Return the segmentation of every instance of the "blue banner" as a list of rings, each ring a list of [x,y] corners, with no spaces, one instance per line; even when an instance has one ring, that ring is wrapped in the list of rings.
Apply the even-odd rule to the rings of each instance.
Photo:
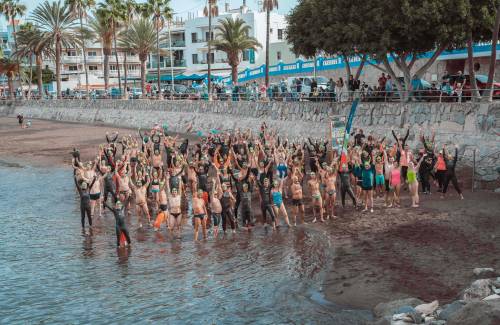
[[[352,126],[353,121],[356,111],[359,102],[359,98],[355,98],[352,104],[348,119],[346,125],[344,141],[343,147],[344,151],[347,151],[348,142],[350,133]]]

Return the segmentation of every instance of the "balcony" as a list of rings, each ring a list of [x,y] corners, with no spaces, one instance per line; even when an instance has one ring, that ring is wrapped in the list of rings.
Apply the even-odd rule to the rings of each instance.
[[[186,67],[186,61],[184,60],[177,60],[177,59],[173,61],[173,67]],[[171,67],[170,60],[167,59],[162,62],[160,62],[160,69],[170,68]],[[147,69],[157,69],[158,66],[156,62],[151,62],[147,64]]]
[[[186,42],[183,40],[172,40],[172,47],[184,47],[186,46]]]
[[[103,61],[103,56],[87,56],[87,63],[102,63]]]
[[[140,70],[128,70],[127,74],[127,78],[131,78],[140,77]],[[114,78],[118,77],[118,71],[116,70],[110,70],[109,75],[109,77]],[[101,78],[105,77],[104,76],[104,71],[95,71],[96,73],[94,74]],[[123,80],[124,77],[124,69],[120,70],[120,76]]]
[[[83,58],[79,56],[62,56],[62,63],[79,63],[83,62]]]

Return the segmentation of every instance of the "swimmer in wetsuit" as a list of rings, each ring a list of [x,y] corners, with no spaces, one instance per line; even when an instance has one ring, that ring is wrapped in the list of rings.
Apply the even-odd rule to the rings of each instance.
[[[89,187],[88,182],[82,181],[80,185],[76,177],[74,179],[76,187],[80,196],[80,204],[81,220],[82,228],[85,228],[85,216],[87,216],[88,222],[90,227],[92,227],[92,214],[90,193],[90,189],[94,185],[95,177],[92,181]]]
[[[115,226],[117,242],[117,247],[120,247],[120,236],[122,232],[126,238],[126,242],[124,246],[131,245],[131,241],[127,227],[126,228],[124,213],[125,208],[121,202],[117,201],[114,208],[113,208],[106,202],[104,202],[105,206],[106,207],[112,212],[115,218]]]

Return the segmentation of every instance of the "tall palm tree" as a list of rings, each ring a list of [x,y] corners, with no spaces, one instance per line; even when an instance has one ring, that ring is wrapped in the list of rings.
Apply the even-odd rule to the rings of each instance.
[[[87,99],[90,99],[88,71],[87,62],[84,31],[83,21],[83,17],[87,15],[87,11],[95,5],[95,0],[66,0],[66,4],[69,6],[70,10],[74,15],[78,17],[80,26],[80,41],[83,54],[84,70],[86,83],[86,87]]]
[[[170,0],[148,0],[142,7],[143,16],[148,17],[152,16],[156,31],[156,43],[157,65],[157,84],[158,96],[161,91],[160,68],[160,31],[163,27],[166,20],[172,19],[173,14],[172,10],[170,6]]]
[[[120,90],[122,89],[121,84],[121,72],[119,62],[118,52],[117,45],[117,32],[121,26],[126,14],[126,9],[123,4],[121,0],[107,0],[104,2],[99,4],[99,9],[106,11],[107,16],[112,30],[113,45],[115,54],[116,65],[118,81],[118,85]]]
[[[56,82],[57,87],[57,97],[61,99],[61,56],[62,48],[68,48],[75,47],[77,43],[77,37],[75,34],[75,18],[72,14],[67,4],[64,4],[60,1],[50,3],[48,0],[37,6],[31,15],[31,19],[36,27],[42,31],[44,39],[49,42],[55,47]]]
[[[103,59],[104,69],[104,85],[106,93],[109,87],[109,60],[112,50],[113,33],[111,23],[108,18],[109,12],[105,10],[99,8],[93,13],[94,18],[89,22],[90,29],[94,34],[96,39],[99,40],[102,46],[104,61]]]
[[[27,9],[25,5],[19,3],[19,0],[2,0],[0,3],[0,12],[4,14],[9,22],[10,22],[13,28],[14,46],[14,51],[17,51],[17,46],[16,23],[16,17],[25,15]],[[17,67],[19,70],[19,61],[16,62],[18,63]],[[19,71],[17,71],[17,74],[20,75]]]
[[[18,35],[18,42],[17,51],[13,52],[13,57],[19,62],[25,58],[28,58],[29,62],[28,85],[28,93],[27,98],[30,99],[31,97],[31,93],[33,64],[34,46],[32,37],[35,27],[30,23],[26,23],[19,26]]]
[[[141,65],[141,86],[143,97],[146,93],[145,89],[146,75],[146,62],[150,53],[155,49],[155,39],[157,39],[157,35],[155,32],[155,27],[153,22],[146,18],[142,17],[133,21],[127,30],[122,32],[119,37],[120,41],[120,46],[127,50],[131,51],[138,54]],[[163,36],[159,38],[163,40]]]
[[[5,74],[7,77],[8,81],[9,93],[9,97],[10,99],[14,99],[14,88],[13,81],[14,77],[19,69],[18,63],[13,61],[8,58],[3,58],[1,59],[0,60],[0,74]]]
[[[234,20],[230,17],[219,20],[220,25],[215,28],[216,33],[214,42],[211,42],[215,49],[225,52],[228,58],[228,62],[231,67],[231,72],[233,84],[236,84],[238,79],[238,73],[237,69],[241,59],[242,52],[249,49],[255,50],[262,45],[253,37],[248,36],[251,27],[245,23],[245,21],[240,18]]]
[[[129,26],[140,8],[138,4],[133,0],[125,0],[123,4],[125,10],[125,14],[123,18],[123,23],[126,31],[128,32]],[[124,87],[123,98],[128,99],[128,71],[127,59],[128,51],[124,55],[123,63],[124,69]]]
[[[208,7],[204,7],[204,15],[209,17],[209,39],[207,40],[208,44],[207,64],[208,64],[207,74],[208,78],[207,83],[207,87],[209,99],[211,98],[211,51],[212,31],[212,17],[217,16],[218,16],[218,11],[217,0],[208,0]]]
[[[276,0],[264,0],[263,3],[263,7],[266,12],[266,33],[265,66],[265,84],[267,88],[269,85],[269,54],[270,32],[270,13],[274,8],[278,9],[278,1]]]
[[[17,46],[16,23],[16,17],[25,15],[26,10],[26,6],[20,3],[19,4],[19,0],[4,0],[0,2],[0,12],[4,14],[9,22],[10,22],[13,28],[13,32],[15,51],[17,50]]]

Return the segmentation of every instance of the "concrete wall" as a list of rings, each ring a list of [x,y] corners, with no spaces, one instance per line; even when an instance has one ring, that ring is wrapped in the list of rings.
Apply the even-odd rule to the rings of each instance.
[[[14,116],[21,112],[26,116],[51,120],[90,123],[102,123],[125,127],[151,127],[154,123],[167,124],[171,131],[183,133],[188,125],[193,124],[193,132],[201,131],[205,133],[212,129],[227,130],[252,128],[256,132],[263,121],[290,139],[311,137],[316,138],[324,138],[328,136],[329,122],[332,117],[346,116],[350,109],[350,103],[275,102],[271,103],[239,102],[213,102],[195,101],[176,102],[140,100],[131,101],[109,100],[87,101],[52,100],[54,101],[34,101],[0,102],[0,116]],[[412,126],[409,142],[413,148],[421,147],[418,138],[420,127],[428,136],[434,128],[438,145],[447,144],[458,144],[460,148],[459,166],[472,166],[474,149],[476,152],[477,177],[483,187],[495,189],[500,186],[499,174],[500,170],[500,103],[361,103],[358,108],[354,122],[354,128],[363,128],[366,134],[370,133],[391,138],[390,133],[391,129],[403,133],[402,127]]]

